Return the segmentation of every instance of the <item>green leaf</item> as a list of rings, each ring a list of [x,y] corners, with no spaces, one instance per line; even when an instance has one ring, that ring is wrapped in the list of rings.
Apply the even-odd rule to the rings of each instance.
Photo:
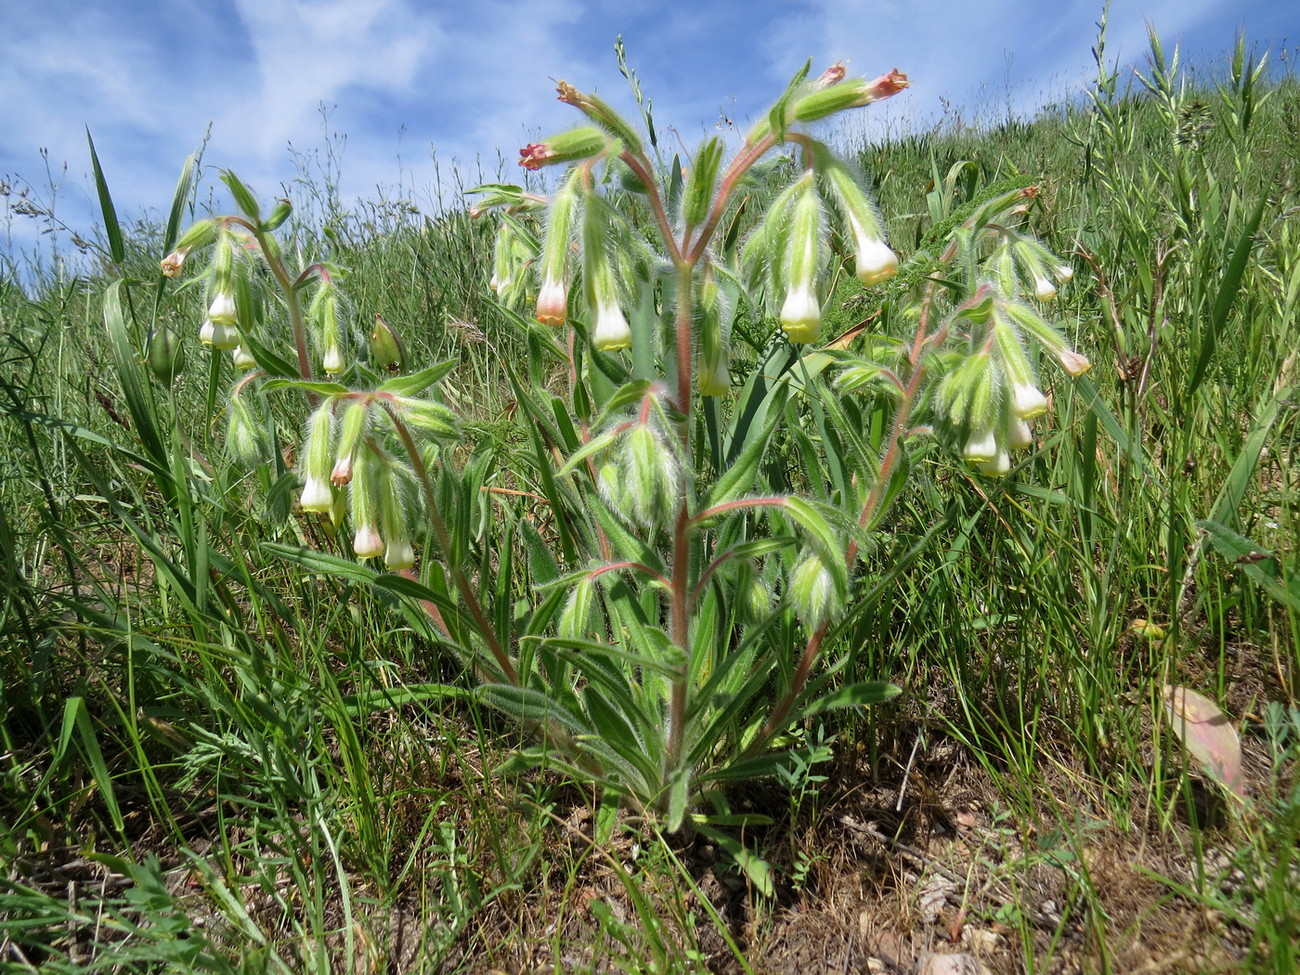
[[[435,384],[450,372],[457,363],[457,359],[448,359],[410,375],[391,378],[377,387],[377,391],[405,397],[416,397],[430,386]]]
[[[167,254],[173,250],[180,234],[180,226],[193,185],[196,166],[196,157],[192,153],[183,162],[174,193],[164,234],[162,253]]]
[[[261,224],[260,208],[255,196],[238,178],[232,170],[224,169],[220,171],[220,177],[230,190],[237,205],[244,215],[248,217],[253,224]]]
[[[125,249],[123,236],[108,186],[88,126],[86,132],[96,187],[112,260],[116,264],[121,265],[125,257]]]
[[[1268,193],[1262,193],[1255,209],[1247,221],[1226,268],[1218,289],[1211,312],[1191,374],[1182,391],[1186,401],[1193,395],[1203,380],[1238,293],[1243,275],[1255,242],[1254,236],[1260,224],[1268,199]]]
[[[800,710],[804,718],[839,708],[869,706],[887,701],[901,693],[901,688],[886,682],[876,681],[867,681],[847,685],[813,702],[808,706]]]
[[[775,890],[770,866],[767,861],[750,850],[734,838],[705,824],[698,824],[697,829],[703,834],[711,838],[726,851],[761,896],[770,898],[774,896]]]
[[[269,391],[287,388],[291,388],[314,393],[324,396],[333,396],[351,393],[350,387],[337,383],[324,381],[311,381],[298,379],[280,378],[273,378],[265,381],[262,388]]]
[[[780,410],[774,410],[768,414],[761,429],[751,427],[747,430],[743,448],[725,472],[710,489],[701,509],[705,510],[740,498],[752,489],[757,472],[773,432],[781,418]]]
[[[1279,578],[1278,562],[1271,552],[1264,551],[1249,539],[1216,522],[1209,520],[1197,520],[1196,525],[1205,532],[1208,542],[1219,554],[1230,561],[1258,586],[1293,611],[1300,612],[1300,595]]]

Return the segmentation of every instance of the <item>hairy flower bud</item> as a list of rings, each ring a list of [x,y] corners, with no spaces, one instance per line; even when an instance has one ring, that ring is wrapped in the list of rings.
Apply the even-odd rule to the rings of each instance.
[[[233,460],[244,467],[252,467],[264,461],[269,453],[269,443],[265,424],[253,415],[244,397],[239,395],[233,395],[230,400],[228,409],[226,447]]]
[[[335,460],[330,476],[331,483],[342,488],[351,482],[353,474],[353,459],[360,443],[366,435],[369,416],[369,404],[367,400],[359,399],[347,406],[342,416],[337,444],[335,448]]]
[[[537,170],[545,166],[587,159],[604,151],[609,144],[604,132],[594,127],[588,126],[571,130],[551,137],[540,143],[528,145],[520,150],[520,165],[527,170]]]
[[[821,245],[821,219],[820,206],[810,172],[801,179],[792,204],[792,213],[782,278],[789,285],[779,317],[783,328],[792,342],[804,344],[815,340],[821,326],[821,307],[815,291]]]
[[[308,422],[303,452],[302,471],[304,486],[301,502],[303,509],[309,511],[328,512],[333,504],[333,494],[329,481],[333,460],[333,437],[334,427],[333,400],[325,400],[311,415]]]
[[[406,370],[406,352],[404,344],[396,331],[380,314],[376,313],[374,317],[374,326],[369,337],[371,366],[378,370],[391,373],[400,373]]]
[[[818,553],[809,553],[803,557],[790,574],[789,583],[789,599],[801,621],[812,630],[818,628],[840,610],[833,574]]]
[[[906,75],[893,68],[892,71],[871,81],[859,78],[841,81],[818,88],[794,102],[790,117],[796,122],[811,122],[846,109],[864,106],[892,95],[910,86]]]
[[[666,523],[670,520],[679,500],[680,489],[677,458],[673,448],[662,440],[648,424],[638,423],[627,432],[622,442],[623,489],[630,506],[630,514],[633,520],[644,527],[651,528]]]

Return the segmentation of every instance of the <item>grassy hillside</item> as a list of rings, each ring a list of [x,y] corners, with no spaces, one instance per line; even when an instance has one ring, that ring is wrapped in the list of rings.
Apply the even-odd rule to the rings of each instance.
[[[106,227],[100,274],[0,280],[0,776],[0,965],[10,972],[655,971],[915,970],[926,952],[973,952],[994,972],[1278,971],[1300,968],[1300,702],[1300,427],[1300,88],[1292,77],[1268,82],[1241,53],[1210,86],[1192,87],[1160,57],[1136,83],[1102,77],[1094,103],[988,131],[947,131],[848,148],[870,177],[896,249],[906,261],[1004,182],[1035,186],[1026,226],[1077,270],[1053,310],[1092,372],[1052,383],[1038,444],[1004,479],[980,476],[936,436],[909,441],[910,480],[863,556],[866,575],[833,639],[840,681],[891,680],[904,693],[873,708],[830,711],[788,730],[809,756],[727,793],[741,827],[664,834],[660,820],[603,804],[591,786],[510,760],[532,738],[471,694],[477,678],[403,589],[285,559],[289,545],[345,556],[348,542],[296,504],[304,409],[288,399],[257,393],[253,455],[230,456],[233,366],[198,346],[201,294],[159,278],[166,228],[128,228],[119,247]],[[530,335],[490,292],[492,228],[457,208],[432,216],[387,200],[344,212],[304,200],[283,246],[338,269],[361,337],[377,313],[399,331],[416,366],[454,358],[440,395],[465,430],[445,462],[488,471],[462,513],[465,544],[494,572],[505,557],[535,570],[532,542],[560,532],[508,366],[530,361]],[[1189,687],[1217,704],[1241,739],[1244,798],[1234,797],[1180,744],[1165,687]],[[827,312],[827,338],[869,320],[853,350],[902,323],[900,290],[862,291],[848,275]],[[817,494],[801,451],[830,449],[826,436],[778,438],[763,476]],[[737,374],[782,343],[775,321],[747,307],[734,325]],[[170,385],[140,368],[151,335],[172,332],[185,366]],[[546,597],[522,569],[506,574],[498,603],[519,614]],[[566,382],[558,360],[534,371],[540,384]]]

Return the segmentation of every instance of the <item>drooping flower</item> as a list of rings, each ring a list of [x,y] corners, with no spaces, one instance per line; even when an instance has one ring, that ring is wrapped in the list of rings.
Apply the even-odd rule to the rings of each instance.
[[[1045,413],[1047,409],[1047,401],[1043,393],[1035,386],[1029,383],[1018,383],[1010,390],[1010,408],[1014,417],[1024,420],[1031,419]]]
[[[797,344],[806,344],[815,341],[820,330],[822,316],[820,304],[809,284],[805,283],[794,287],[788,292],[779,316],[782,327],[790,341]]]
[[[536,319],[543,324],[558,326],[566,323],[568,315],[567,306],[567,289],[561,279],[549,277],[543,281],[538,294]]]
[[[997,441],[995,427],[990,423],[972,429],[963,450],[963,456],[967,461],[975,463],[985,463],[992,462],[998,454],[1000,449]]]
[[[303,510],[326,513],[330,511],[334,501],[332,489],[328,481],[324,479],[308,476],[305,481],[301,497],[301,506]]]
[[[371,524],[362,524],[357,526],[353,541],[353,548],[355,555],[359,558],[373,558],[384,554],[385,548],[384,542],[377,528]]]
[[[596,348],[602,351],[613,351],[629,348],[632,342],[632,331],[622,311],[616,303],[601,303],[597,310],[592,339]]]

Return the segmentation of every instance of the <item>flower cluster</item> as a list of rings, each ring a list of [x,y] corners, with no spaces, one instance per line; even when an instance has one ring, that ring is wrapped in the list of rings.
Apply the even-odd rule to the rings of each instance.
[[[820,144],[807,140],[809,166],[769,209],[766,219],[745,245],[743,256],[752,285],[765,284],[770,297],[781,296],[779,320],[790,342],[803,345],[816,341],[822,322],[820,291],[834,217],[839,224],[846,247],[852,254],[856,276],[864,286],[878,285],[897,272],[898,258],[887,242],[883,225],[859,175]]]
[[[948,422],[965,433],[963,456],[986,474],[1001,475],[1010,470],[1010,451],[1028,448],[1034,444],[1030,422],[1047,412],[1048,401],[1037,382],[1027,349],[1029,340],[1053,357],[1070,376],[1078,377],[1092,366],[1086,357],[1072,350],[1064,337],[1024,302],[1004,296],[997,288],[986,284],[952,318],[952,327],[969,329],[967,352],[946,375],[935,392],[939,409]]]
[[[337,523],[346,504],[353,528],[353,552],[360,558],[383,557],[388,568],[408,569],[415,563],[410,527],[416,480],[408,460],[385,448],[386,434],[399,423],[408,430],[441,436],[454,434],[455,420],[449,409],[431,401],[381,392],[336,394],[323,400],[308,418],[301,464],[303,483],[300,502],[303,510],[327,514]]]

